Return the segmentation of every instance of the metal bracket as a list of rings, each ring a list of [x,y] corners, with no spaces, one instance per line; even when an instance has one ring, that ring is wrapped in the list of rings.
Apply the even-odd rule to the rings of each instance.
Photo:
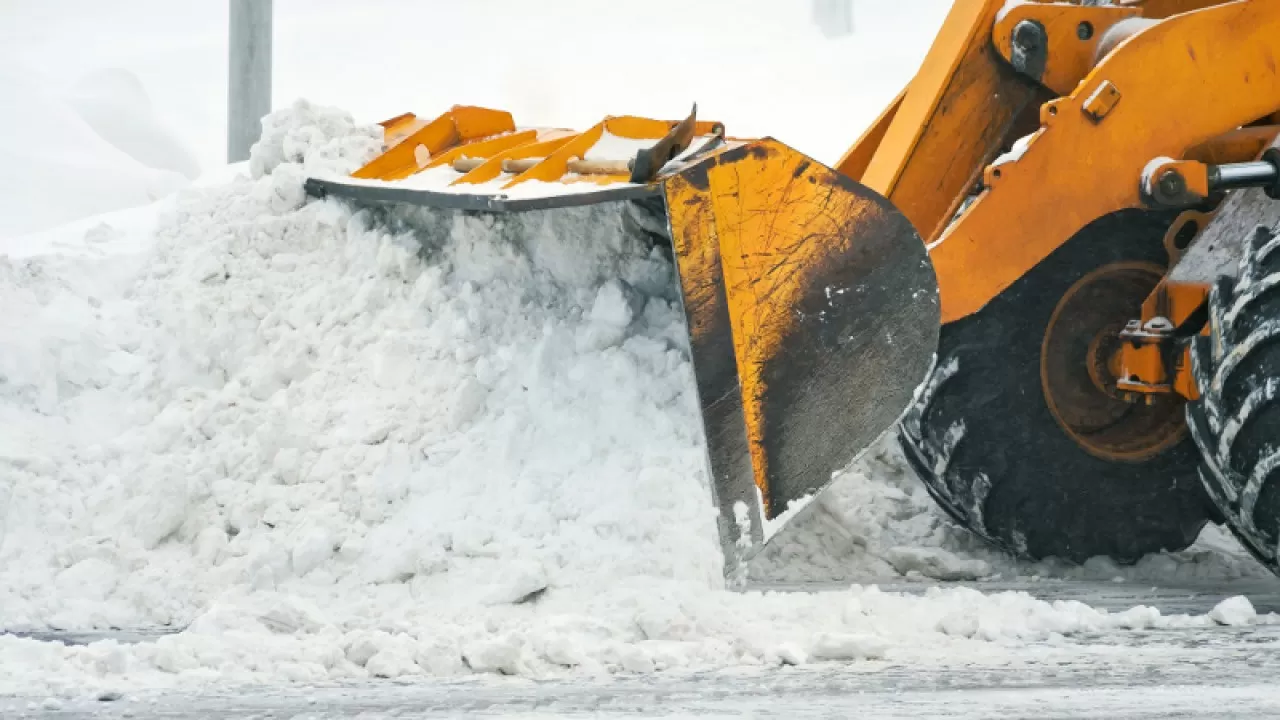
[[[1213,194],[1233,190],[1260,188],[1272,199],[1280,198],[1280,150],[1272,148],[1264,153],[1261,160],[1218,164],[1208,164],[1193,160],[1175,160],[1167,158],[1158,158],[1147,165],[1141,176],[1142,199],[1146,205],[1157,208],[1190,206],[1208,199]]]
[[[1165,361],[1171,350],[1176,350],[1175,326],[1169,319],[1161,316],[1144,323],[1139,320],[1131,320],[1119,334],[1123,343],[1120,352],[1121,371],[1117,379],[1116,387],[1129,401],[1136,401],[1143,396],[1149,404],[1153,400],[1153,395],[1173,392],[1166,369],[1173,366]]]
[[[1096,64],[1100,39],[1111,27],[1127,19],[1141,16],[1141,10],[1137,7],[1072,5],[1061,3],[1010,3],[996,19],[992,40],[998,52],[1020,73],[1042,84],[1061,96],[1069,95]]]

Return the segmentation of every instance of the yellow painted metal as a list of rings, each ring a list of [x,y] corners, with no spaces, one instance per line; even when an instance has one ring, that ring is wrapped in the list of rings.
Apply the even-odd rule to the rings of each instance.
[[[1114,84],[1108,80],[1103,80],[1089,96],[1085,98],[1081,108],[1088,117],[1096,122],[1102,121],[1115,107],[1121,100],[1122,94]]]
[[[1166,231],[1163,243],[1169,262],[1169,267],[1176,266],[1192,242],[1217,214],[1219,206],[1210,210],[1204,211],[1195,209],[1182,211]]]
[[[417,117],[414,113],[405,113],[380,123],[384,130],[384,139],[388,147],[395,145],[414,132],[427,124],[429,120]]]
[[[500,177],[504,172],[502,165],[505,160],[514,160],[544,157],[578,137],[578,133],[566,131],[548,135],[541,135],[533,142],[522,144],[494,154],[484,163],[453,181],[453,185],[485,183]]]
[[[1280,47],[1280,8],[1271,3],[1246,0],[1173,16],[1135,35],[1098,65],[1071,95],[1044,104],[1041,114],[1042,129],[1031,139],[1022,156],[986,172],[987,188],[930,249],[941,286],[944,322],[952,322],[977,311],[1092,220],[1118,210],[1143,205],[1138,180],[1146,164],[1156,157],[1181,158],[1191,149],[1280,109],[1280,74],[1276,71]],[[1106,86],[1115,87],[1122,98],[1098,119],[1084,111],[1087,105]],[[1158,118],[1169,118],[1153,133],[1152,126]]]
[[[668,134],[675,125],[675,121],[666,121],[634,116],[611,116],[548,153],[542,161],[511,178],[502,188],[508,189],[528,181],[557,182],[587,182],[600,185],[629,182],[630,172],[600,172],[572,177],[571,163],[576,159],[581,160],[592,147],[602,139],[605,133],[625,139],[658,141]],[[695,122],[694,134],[708,135],[723,128],[719,122]]]
[[[1017,75],[1011,67],[997,60],[991,44],[992,25],[1005,4],[1004,0],[957,0],[917,75],[910,85],[859,181],[890,199],[911,221],[926,241],[939,236],[981,174],[981,168],[999,154],[1011,130],[1039,91],[1037,85]]]
[[[937,309],[930,299],[936,286],[919,236],[889,202],[827,167],[768,138],[717,151],[663,181],[669,225],[689,323],[699,383],[708,383],[711,398],[739,397],[741,403],[727,412],[741,413],[741,420],[708,421],[708,433],[715,437],[722,428],[744,427],[750,477],[762,497],[767,518],[786,510],[775,501],[798,498],[829,483],[832,458],[870,441],[896,419],[902,405],[881,405],[863,398],[896,387],[904,404],[929,365],[936,341]]]
[[[778,354],[794,320],[793,311],[800,294],[808,290],[805,268],[821,268],[823,256],[832,250],[823,242],[772,245],[775,225],[789,228],[788,236],[797,237],[820,233],[824,240],[835,239],[839,225],[847,221],[857,225],[855,210],[847,201],[828,208],[817,202],[821,188],[795,180],[811,163],[801,155],[781,156],[762,153],[744,158],[729,171],[714,169],[717,192],[711,196],[719,246],[742,391],[747,435],[757,485],[768,498],[769,457],[764,448],[764,398],[767,385],[761,371],[767,361]],[[767,508],[771,516],[782,508]]]
[[[424,169],[450,164],[456,159],[463,157],[482,159],[488,159],[503,151],[534,142],[539,138],[536,130],[525,130],[502,134],[489,138],[457,146],[436,155],[425,165]]]
[[[434,120],[414,129],[380,155],[353,174],[356,178],[390,180],[403,179],[423,169],[429,163],[420,161],[424,152],[430,158],[462,144],[490,137],[515,130],[514,122],[509,112],[470,106],[456,106]],[[393,140],[407,127],[416,122],[401,116],[393,121],[388,139]]]
[[[542,161],[511,179],[502,187],[507,188],[529,180],[552,182],[558,180],[568,172],[567,164],[571,158],[583,156],[594,145],[600,141],[605,129],[605,123],[601,122],[584,132],[572,138],[547,154]]]
[[[1143,17],[1160,19],[1173,15],[1231,2],[1237,0],[1119,0],[1118,5],[1128,7],[1134,7],[1141,10]]]
[[[1231,131],[1189,149],[1186,154],[1186,159],[1212,164],[1219,164],[1257,160],[1280,134],[1280,125],[1268,124],[1246,127]]]
[[[630,172],[600,172],[568,178],[574,174],[572,168],[573,161],[584,159],[587,152],[604,137],[605,133],[625,139],[659,141],[670,132],[677,123],[635,116],[613,116],[606,119],[547,154],[543,160],[512,178],[502,188],[507,189],[528,181],[557,182],[588,182],[600,185],[630,182]],[[705,135],[724,131],[721,123],[704,121],[694,123],[694,133]]]
[[[874,155],[862,177],[863,182],[886,197],[891,196],[899,178],[911,160],[911,151],[918,143],[930,121],[934,118],[946,89],[961,68],[966,52],[975,45],[985,45],[990,36],[991,25],[1002,0],[984,0],[980,2],[955,1],[920,70],[910,83],[879,146],[882,150]]]
[[[854,180],[861,180],[872,159],[877,152],[906,95],[905,89],[890,104],[836,164],[835,169]]]
[[[1156,344],[1142,345],[1125,343],[1120,349],[1118,361],[1121,367],[1117,385],[1122,391],[1145,394],[1154,394],[1174,392],[1189,400],[1198,399],[1197,386],[1191,374],[1191,364],[1183,352],[1173,358],[1174,366],[1168,368],[1162,346]],[[1181,326],[1206,304],[1210,289],[1208,285],[1199,283],[1170,283],[1167,279],[1160,283],[1144,302],[1140,310],[1140,322],[1144,325],[1157,318],[1163,318],[1175,327]]]
[[[559,129],[516,129],[511,115],[504,111],[465,106],[457,106],[430,121],[406,113],[382,122],[387,150],[351,175],[356,178],[392,181],[404,179],[424,170],[449,165],[463,157],[482,160],[450,183],[456,185],[488,183],[506,175],[504,189],[529,181],[556,182],[589,182],[602,185],[629,182],[629,173],[606,171],[605,165],[593,166],[593,171],[586,174],[573,173],[569,163],[579,160],[607,134],[626,139],[658,141],[671,131],[677,122],[633,116],[610,116],[583,132]],[[717,122],[701,121],[694,124],[695,135],[723,134],[723,125]],[[504,168],[504,162],[535,159],[533,163],[506,163],[521,167],[520,172],[508,173]]]

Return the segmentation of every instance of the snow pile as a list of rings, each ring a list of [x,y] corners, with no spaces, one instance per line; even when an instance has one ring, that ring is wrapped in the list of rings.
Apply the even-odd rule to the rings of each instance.
[[[90,215],[151,203],[186,185],[195,168],[189,154],[151,118],[145,93],[128,73],[103,73],[86,79],[70,100],[61,99],[21,77],[0,71],[0,92],[6,99],[6,106],[21,110],[0,114],[0,197],[4,198],[5,212],[0,214],[0,238],[36,231]]]
[[[184,192],[163,209],[144,257],[76,253],[0,259],[0,470],[0,497],[7,498],[7,530],[0,545],[0,628],[188,626],[155,644],[70,647],[0,636],[0,692],[110,690],[131,684],[300,680],[493,672],[534,676],[874,658],[1099,630],[1269,621],[1230,605],[1212,617],[1164,617],[1148,607],[1113,614],[1079,605],[956,589],[905,596],[859,587],[845,593],[725,593],[683,325],[668,259],[621,229],[627,219],[584,207],[577,221],[594,232],[554,234],[533,213],[519,243],[483,218],[460,216],[426,231],[393,213],[354,212],[335,202],[308,202],[300,184],[308,171],[349,172],[377,151],[377,130],[355,126],[344,113],[303,103],[268,120],[248,178]],[[920,493],[891,483],[845,482],[834,498],[810,504],[835,518],[850,562],[869,572],[948,569],[990,560],[922,555],[922,539],[948,546],[954,532],[920,511]],[[123,228],[97,225],[88,230],[126,247]],[[816,557],[803,543],[778,552]],[[812,548],[836,536],[814,534]]]
[[[465,608],[514,602],[551,586],[609,587],[651,576],[708,589],[722,574],[707,495],[681,322],[667,262],[653,248],[584,239],[575,243],[541,237],[537,247],[506,246],[482,225],[456,228],[457,241],[422,259],[418,237],[389,233],[333,203],[305,203],[300,180],[312,165],[350,171],[377,150],[376,133],[336,113],[303,104],[273,120],[252,161],[268,175],[182,196],[158,230],[144,273],[106,298],[108,290],[56,276],[73,264],[70,259],[6,261],[5,292],[48,328],[4,349],[6,410],[29,435],[6,447],[12,486],[9,535],[0,553],[0,624],[5,627],[146,625],[188,622],[226,586],[263,590],[291,584],[374,593],[385,583]]]
[[[1219,624],[1231,626],[1243,626],[1251,624],[1256,618],[1257,614],[1251,602],[1245,596],[1235,596],[1223,600],[1208,613],[1208,617]]]

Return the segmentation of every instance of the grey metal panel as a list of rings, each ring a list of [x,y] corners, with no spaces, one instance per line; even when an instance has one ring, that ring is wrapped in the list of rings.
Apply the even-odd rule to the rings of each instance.
[[[593,205],[598,203],[658,196],[660,192],[657,186],[647,185],[606,188],[596,192],[571,193],[531,198],[512,198],[501,195],[447,193],[399,187],[346,183],[337,180],[310,178],[305,183],[306,193],[318,197],[328,195],[343,197],[362,202],[417,205],[421,206],[475,211],[508,212]]]

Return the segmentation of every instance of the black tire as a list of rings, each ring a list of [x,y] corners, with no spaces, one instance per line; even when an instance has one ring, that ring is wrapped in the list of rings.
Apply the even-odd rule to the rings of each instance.
[[[1280,539],[1280,477],[1280,242],[1275,231],[1260,226],[1243,246],[1244,250],[1237,279],[1220,278],[1212,289],[1209,300],[1211,337],[1198,337],[1192,346],[1193,371],[1202,397],[1187,406],[1190,431],[1203,455],[1202,479],[1209,496],[1235,535],[1258,560],[1280,575],[1276,546]]]
[[[1163,238],[1172,218],[1167,214],[1126,211],[1098,218],[978,313],[943,327],[936,369],[899,427],[899,440],[909,460],[935,500],[958,523],[1000,548],[1030,559],[1055,557],[1077,563],[1096,556],[1108,556],[1124,564],[1150,552],[1181,549],[1193,543],[1211,511],[1197,475],[1198,451],[1180,423],[1181,406],[1172,409],[1176,431],[1156,454],[1139,462],[1105,459],[1089,452],[1068,435],[1049,408],[1041,382],[1041,344],[1058,303],[1077,281],[1107,264],[1124,262],[1168,264]]]

